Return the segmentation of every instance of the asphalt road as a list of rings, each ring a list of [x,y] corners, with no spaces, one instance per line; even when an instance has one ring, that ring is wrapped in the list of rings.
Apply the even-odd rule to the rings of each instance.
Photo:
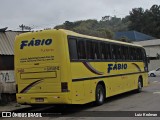
[[[19,113],[23,112],[27,112],[31,113],[33,112],[48,113],[48,115],[46,114],[42,114],[42,116],[48,116],[46,117],[38,118],[41,119],[49,120],[56,119],[68,120],[73,119],[71,120],[84,119],[92,119],[94,120],[101,119],[114,120],[112,119],[123,120],[136,120],[134,119],[144,120],[147,118],[145,117],[125,117],[129,114],[133,115],[140,113],[144,113],[144,111],[149,111],[146,113],[150,112],[154,114],[155,112],[156,111],[160,111],[160,82],[160,77],[149,77],[149,79],[150,83],[148,87],[144,88],[142,92],[141,93],[131,92],[119,95],[106,99],[106,102],[101,106],[94,106],[93,103],[85,104],[87,105],[61,106],[56,107],[54,106],[47,106],[39,108],[33,107],[21,109],[11,112],[19,112]],[[160,117],[148,117],[148,120],[156,120],[160,119]],[[16,120],[18,118],[9,118],[13,120],[15,119]],[[107,115],[109,116],[113,116],[111,117],[103,117]],[[114,116],[123,116],[121,117],[112,117]],[[30,118],[31,120],[36,118]],[[131,113],[127,111],[132,111]],[[22,119],[26,119],[28,118],[24,118]],[[160,112],[159,112],[159,116],[160,114]],[[105,112],[108,111],[110,112]]]

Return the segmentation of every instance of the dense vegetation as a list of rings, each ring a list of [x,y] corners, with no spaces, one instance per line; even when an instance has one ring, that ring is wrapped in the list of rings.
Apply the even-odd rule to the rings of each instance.
[[[113,38],[114,33],[120,31],[136,30],[136,31],[144,33],[152,36],[158,38],[160,38],[160,5],[154,5],[149,9],[144,10],[143,8],[133,8],[132,11],[130,11],[128,16],[126,16],[123,18],[118,18],[115,16],[105,16],[99,21],[91,19],[87,20],[82,20],[73,22],[67,21],[61,25],[56,26],[55,28],[58,29],[62,28],[65,29],[71,30],[80,33],[95,36],[106,38]]]

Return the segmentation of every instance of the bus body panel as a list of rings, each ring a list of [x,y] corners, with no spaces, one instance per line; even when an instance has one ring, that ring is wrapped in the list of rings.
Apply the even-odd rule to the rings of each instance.
[[[37,96],[36,94],[37,98],[40,92],[44,94],[44,96],[50,93],[60,93],[62,92],[61,83],[63,82],[67,82],[68,80],[68,76],[66,71],[68,71],[68,66],[66,58],[66,54],[65,50],[66,48],[64,45],[64,39],[62,38],[66,38],[63,32],[61,32],[53,30],[54,31],[44,31],[29,33],[24,34],[17,36],[15,44],[15,73],[16,79],[18,86],[18,90],[17,99],[18,102],[23,104],[21,99],[18,99],[18,97],[22,95],[23,96],[27,97],[27,98],[23,100],[28,100],[28,104],[29,103],[32,103],[29,101],[33,101],[32,97],[36,95],[34,93],[38,94]],[[49,40],[45,45],[45,41],[49,39],[53,41],[50,44]],[[69,95],[63,95],[68,98],[69,100]],[[68,89],[70,89],[70,84],[68,84]],[[67,99],[66,99],[62,99],[62,101]],[[37,43],[35,42],[38,41]]]
[[[147,86],[147,78],[145,77],[147,74],[148,73],[143,73],[144,72],[144,64],[141,62],[100,62],[90,62],[90,65],[96,69],[98,71],[100,71],[105,74],[101,75],[98,75],[98,76],[87,68],[82,62],[71,62],[71,68],[72,80],[74,80],[72,84],[74,93],[72,98],[74,98],[74,100],[80,104],[80,100],[86,99],[85,100],[87,101],[85,103],[89,100],[95,101],[95,92],[96,86],[99,81],[103,81],[105,83],[106,87],[106,97],[109,97],[118,94],[136,89],[137,89],[137,87],[138,79],[141,75],[144,80],[144,86]],[[108,65],[109,64],[127,64],[127,69],[118,70],[113,70],[109,73],[107,73]],[[81,69],[82,71],[83,69],[83,75],[82,73]],[[139,68],[136,67],[139,66]],[[143,72],[142,73],[138,73],[141,72]],[[134,65],[136,64],[137,66]]]

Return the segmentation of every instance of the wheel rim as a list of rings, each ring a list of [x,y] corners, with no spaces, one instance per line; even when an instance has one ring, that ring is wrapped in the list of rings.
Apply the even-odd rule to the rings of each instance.
[[[101,103],[103,100],[103,93],[101,89],[99,89],[98,92],[98,99]]]
[[[142,88],[141,82],[138,82],[138,88],[141,92]]]

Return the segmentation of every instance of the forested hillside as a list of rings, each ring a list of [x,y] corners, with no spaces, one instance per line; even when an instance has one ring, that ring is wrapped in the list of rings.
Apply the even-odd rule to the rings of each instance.
[[[67,21],[61,25],[55,26],[56,29],[60,29],[61,28],[71,30],[80,33],[99,37],[108,38],[112,39],[114,35],[115,32],[124,31],[134,30],[140,32],[150,35],[157,38],[160,38],[160,5],[154,5],[149,9],[144,10],[143,8],[134,8],[130,11],[128,16],[126,16],[123,18],[118,18],[115,16],[105,16],[99,21],[94,19],[82,20],[73,22]]]

